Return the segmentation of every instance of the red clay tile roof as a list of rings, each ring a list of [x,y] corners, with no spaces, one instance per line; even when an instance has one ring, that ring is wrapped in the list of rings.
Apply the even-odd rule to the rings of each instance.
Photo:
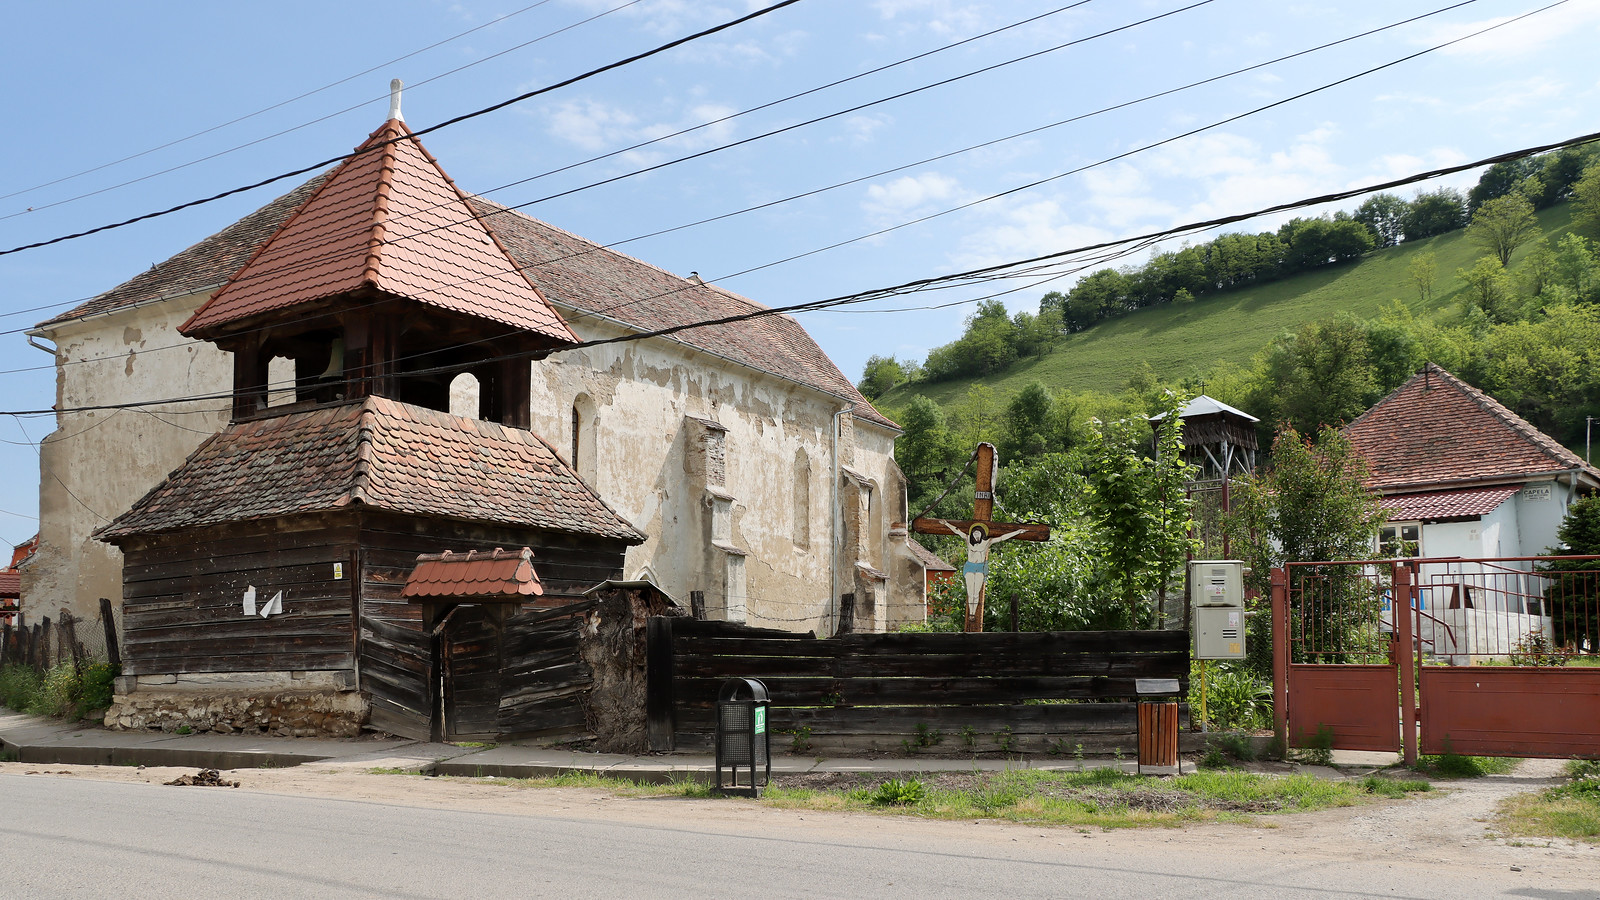
[[[531,562],[532,550],[524,546],[520,551],[507,551],[497,547],[491,552],[470,551],[462,555],[446,551],[440,554],[424,554],[417,557],[417,565],[408,578],[401,595],[406,598],[439,597],[520,600],[543,594],[543,588]]]
[[[914,559],[928,571],[955,571],[955,567],[941,559],[913,538],[908,538],[907,547]]]
[[[439,308],[483,318],[570,342],[578,339],[520,271],[450,179],[402,121],[389,120],[343,162],[223,288],[178,330],[187,335],[211,338],[228,332],[227,325],[270,311],[285,309],[368,287]]]
[[[688,280],[480,197],[471,196],[471,202],[546,298],[575,311],[568,322],[580,331],[586,317],[609,319],[646,332],[768,308],[710,284]],[[776,314],[735,323],[702,327],[670,335],[671,339],[757,369],[840,396],[852,404],[854,415],[894,429],[898,427],[871,406],[794,318]]]
[[[1477,482],[1513,482],[1532,476],[1581,470],[1593,484],[1600,484],[1600,472],[1492,398],[1432,363],[1345,427],[1353,446],[1366,457],[1372,472],[1366,485],[1387,494],[1407,488],[1439,487]]]
[[[161,484],[95,535],[112,543],[124,537],[232,522],[342,509],[355,504],[397,513],[600,536],[639,544],[645,537],[596,495],[541,438],[531,433],[489,422],[463,418],[378,397],[356,402],[234,423],[205,442]]]
[[[1468,519],[1487,515],[1520,490],[1519,485],[1448,491],[1437,491],[1407,494],[1395,494],[1380,498],[1380,507],[1390,512],[1390,521]]]
[[[0,571],[0,599],[15,599],[20,598],[21,586],[20,572],[12,571]]]
[[[227,282],[277,229],[289,215],[309,198],[322,182],[324,175],[318,175],[224,229],[125,282],[43,323],[42,327],[157,300],[169,299],[213,290]]]

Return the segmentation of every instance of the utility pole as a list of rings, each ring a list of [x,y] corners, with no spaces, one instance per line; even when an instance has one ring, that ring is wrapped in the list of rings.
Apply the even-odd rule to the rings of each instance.
[[[1586,464],[1593,464],[1590,457],[1591,447],[1591,441],[1590,436],[1592,424],[1595,418],[1594,416],[1586,416],[1586,449],[1585,460]]]

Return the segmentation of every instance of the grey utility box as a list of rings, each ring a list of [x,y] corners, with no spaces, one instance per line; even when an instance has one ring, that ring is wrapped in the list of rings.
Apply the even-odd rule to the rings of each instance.
[[[1209,560],[1189,562],[1190,600],[1193,610],[1194,659],[1240,659],[1244,657],[1246,644],[1243,578],[1244,566],[1240,560]]]

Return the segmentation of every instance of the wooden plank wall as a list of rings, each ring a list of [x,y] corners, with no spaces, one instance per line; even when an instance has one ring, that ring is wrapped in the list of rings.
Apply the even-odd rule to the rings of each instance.
[[[594,678],[579,652],[586,613],[597,605],[592,599],[565,606],[525,611],[506,620],[503,632],[501,691],[497,720],[498,731],[505,737],[583,735],[589,732],[585,709]]]
[[[1136,750],[1137,699],[1182,699],[1187,689],[1190,649],[1185,631],[996,633],[976,634],[856,634],[827,639],[692,619],[651,620],[651,674],[671,668],[671,685],[651,685],[652,750],[710,748],[715,732],[715,698],[722,683],[730,677],[754,677],[765,683],[772,697],[771,727],[795,748],[963,751],[1071,751],[1081,742],[1086,751]],[[1177,691],[1140,694],[1138,679],[1175,679]],[[663,731],[672,734],[672,748],[660,746]]]
[[[363,617],[361,624],[360,678],[362,690],[368,693],[371,705],[370,727],[416,740],[432,740],[431,727],[433,718],[435,677],[432,662],[431,636],[417,629]]]
[[[133,674],[330,670],[352,668],[354,660],[352,557],[354,529],[335,528],[290,532],[257,531],[224,527],[137,547],[124,547],[124,673]],[[241,602],[247,586],[255,587],[258,607],[283,590],[283,614],[267,618],[244,615]],[[335,564],[343,565],[342,578],[335,578]]]

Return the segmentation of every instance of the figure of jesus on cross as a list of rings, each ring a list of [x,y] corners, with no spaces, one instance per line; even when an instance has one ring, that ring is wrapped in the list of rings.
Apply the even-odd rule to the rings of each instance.
[[[967,559],[963,571],[967,595],[966,632],[979,632],[983,630],[985,584],[987,579],[989,554],[993,545],[1008,540],[1044,541],[1049,538],[1050,530],[1048,525],[1001,522],[993,521],[994,479],[997,467],[997,455],[993,445],[986,442],[979,445],[977,453],[974,518],[970,520],[950,521],[941,519],[919,518],[913,521],[912,528],[916,533],[933,534],[949,532],[965,539],[967,543]]]

